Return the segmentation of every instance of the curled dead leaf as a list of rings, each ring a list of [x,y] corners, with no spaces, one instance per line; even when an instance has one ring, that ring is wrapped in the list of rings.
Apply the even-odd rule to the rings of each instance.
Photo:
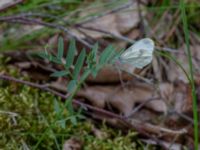
[[[108,135],[106,132],[102,131],[99,129],[95,127],[93,127],[92,130],[93,134],[99,139],[105,139],[109,136]]]
[[[185,83],[189,83],[187,77],[181,68],[176,64],[172,61],[169,62],[169,67],[167,73],[168,80],[169,79],[172,83],[177,81],[181,81]],[[196,77],[200,72],[199,65],[200,67],[200,53],[199,48],[200,50],[200,45],[194,45],[190,47],[191,53],[193,59],[192,60],[194,71],[194,75],[196,80],[198,78]],[[184,50],[185,48],[186,50],[186,46],[184,45],[179,50],[178,49],[179,53],[174,54],[177,60],[185,70],[189,76],[190,73],[189,63],[188,60],[188,56],[185,55]]]
[[[137,7],[138,7],[136,2],[132,2],[127,8],[122,10],[115,13],[111,13],[98,18],[84,24],[82,26],[88,28],[87,30],[82,28],[78,29],[80,30],[81,32],[80,32],[78,31],[76,29],[72,29],[72,30],[77,36],[81,38],[85,38],[85,36],[84,34],[80,33],[83,32],[85,33],[89,36],[95,39],[101,38],[103,37],[107,37],[108,35],[102,32],[98,32],[90,30],[88,29],[90,28],[93,29],[93,28],[96,29],[105,31],[113,34],[117,36],[128,32],[132,29],[138,25],[139,21],[140,21],[138,12],[137,11]],[[103,12],[108,11],[104,8],[102,7],[98,9],[97,8],[93,9],[88,10],[90,11],[85,11],[80,14],[80,16],[84,17],[90,15],[88,14],[93,14],[98,12]]]
[[[78,96],[80,96],[86,98],[93,105],[100,108],[104,108],[107,107],[111,109],[113,108],[119,112],[120,113],[125,114],[123,115],[128,116],[131,114],[135,104],[140,103],[145,103],[145,106],[150,108],[158,112],[164,112],[168,109],[167,108],[164,102],[160,99],[153,100],[147,103],[145,102],[147,101],[153,97],[155,97],[156,91],[156,90],[149,85],[145,83],[138,82],[134,82],[134,83],[127,87],[117,86],[91,86],[81,90],[78,92]]]
[[[70,138],[69,140],[65,141],[64,145],[63,146],[63,150],[81,150],[83,146],[83,142],[80,140],[76,138]]]
[[[106,66],[100,70],[98,74],[95,78],[91,76],[88,77],[86,81],[88,82],[97,83],[113,83],[120,82],[120,80],[127,81],[127,80],[131,80],[133,77],[127,73],[120,73],[120,70],[115,69],[113,66]],[[121,74],[121,78],[120,76]]]

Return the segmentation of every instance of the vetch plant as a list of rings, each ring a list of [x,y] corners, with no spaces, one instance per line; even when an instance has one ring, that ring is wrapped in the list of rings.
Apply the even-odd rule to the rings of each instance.
[[[140,40],[134,44],[128,49],[121,53],[116,51],[113,46],[110,45],[104,49],[100,55],[97,55],[98,51],[98,44],[95,44],[89,53],[87,55],[85,49],[82,49],[77,57],[76,61],[75,58],[76,50],[77,52],[75,41],[74,39],[71,40],[69,46],[66,56],[64,56],[64,45],[63,38],[59,36],[57,53],[58,54],[54,55],[46,50],[42,53],[40,53],[41,58],[47,59],[51,62],[63,66],[64,70],[57,71],[50,75],[56,77],[61,77],[65,76],[70,80],[67,86],[68,98],[66,99],[64,107],[66,107],[70,117],[66,119],[62,116],[65,108],[61,108],[55,100],[55,104],[54,102],[55,107],[55,111],[57,114],[57,118],[59,118],[59,122],[64,129],[65,127],[66,121],[69,120],[74,124],[77,124],[77,119],[82,117],[80,111],[75,113],[74,109],[72,105],[72,101],[75,95],[88,76],[91,75],[95,78],[99,71],[99,70],[103,68],[106,64],[113,64],[117,62],[124,64],[128,64],[134,67],[138,68],[142,68],[151,62],[154,48],[154,43],[151,39],[147,38]]]
[[[63,66],[64,70],[54,72],[54,73],[50,75],[53,77],[61,77],[65,76],[66,77],[70,80],[67,86],[68,98],[66,99],[64,107],[66,107],[70,117],[71,118],[59,120],[60,124],[61,122],[62,127],[65,127],[66,120],[70,120],[73,124],[76,124],[77,120],[77,119],[81,117],[81,115],[77,115],[74,110],[72,105],[72,101],[75,95],[88,76],[91,75],[95,77],[100,69],[106,64],[110,64],[114,63],[115,59],[118,57],[119,53],[116,52],[113,46],[111,46],[111,45],[104,49],[104,51],[97,57],[98,48],[98,44],[95,44],[89,54],[86,54],[86,50],[82,49],[78,56],[76,60],[75,59],[75,55],[77,51],[75,41],[74,39],[71,40],[69,46],[66,56],[64,56],[64,45],[63,38],[59,36],[57,53],[58,54],[54,55],[46,50],[38,55],[43,58],[46,59],[53,63]],[[55,100],[55,110],[59,118],[65,118],[62,116],[65,108],[60,108],[60,107]],[[80,110],[79,113],[77,114],[80,114]]]

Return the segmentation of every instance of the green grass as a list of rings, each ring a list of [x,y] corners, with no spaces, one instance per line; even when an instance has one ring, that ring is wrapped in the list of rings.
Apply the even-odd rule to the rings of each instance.
[[[184,32],[186,45],[186,53],[188,57],[189,65],[188,63],[190,70],[190,83],[192,90],[193,109],[194,126],[194,138],[195,150],[198,150],[199,134],[198,136],[199,131],[198,126],[198,109],[197,98],[195,85],[194,78],[194,71],[192,62],[192,58],[190,48],[190,40],[189,42],[190,36],[188,26],[187,16],[185,6],[186,5],[183,0],[181,0],[180,4],[181,16],[182,19]]]
[[[93,3],[83,2],[79,0],[74,1],[70,0],[59,1],[55,0],[50,1],[46,0],[30,0],[16,6],[5,11],[0,14],[0,16],[4,16],[15,15],[22,13],[26,14],[27,13],[31,13],[35,15],[28,17],[31,18],[38,18],[37,15],[43,15],[41,17],[43,21],[56,24],[65,26],[67,28],[69,26],[82,21],[93,16],[98,15],[102,13],[100,8],[102,7],[107,10],[109,10],[124,4],[127,1],[114,1],[103,3],[99,1],[94,1]],[[24,34],[24,26],[16,23],[7,24],[3,22],[0,26],[4,32],[2,33],[4,38],[0,39],[1,44],[0,51],[15,50],[33,49],[37,46],[34,45],[41,46],[39,41],[40,41],[46,38],[46,35],[50,37],[60,32],[56,29],[50,28],[38,29],[31,32],[33,33]],[[86,15],[76,15],[80,13]],[[92,13],[86,13],[84,12],[91,12]],[[17,32],[17,35],[13,34]],[[32,44],[29,44],[31,40]],[[67,16],[71,16],[67,18]]]

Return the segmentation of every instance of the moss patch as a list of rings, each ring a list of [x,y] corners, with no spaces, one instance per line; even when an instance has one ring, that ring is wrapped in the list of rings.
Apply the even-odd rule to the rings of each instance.
[[[132,131],[126,135],[121,134],[120,130],[113,129],[101,123],[98,130],[107,135],[100,138],[96,136],[93,130],[95,125],[88,119],[83,119],[78,121],[77,125],[72,125],[70,121],[66,123],[66,128],[63,128],[59,125],[55,109],[55,99],[61,107],[64,105],[58,98],[51,94],[40,90],[23,85],[0,80],[0,137],[0,149],[10,150],[23,149],[27,147],[31,149],[62,149],[63,145],[66,140],[73,138],[79,139],[81,141],[83,149],[88,150],[92,149],[95,150],[103,150],[140,149],[144,149],[141,147],[145,146],[137,139],[136,133]],[[19,77],[19,73],[16,69],[11,66],[6,66],[6,67],[2,65],[0,68],[0,72],[7,72],[15,77]],[[68,116],[66,112],[65,113],[66,120]]]

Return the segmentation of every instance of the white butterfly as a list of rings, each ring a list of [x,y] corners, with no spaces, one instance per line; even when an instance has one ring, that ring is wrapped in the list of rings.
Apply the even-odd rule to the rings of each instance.
[[[153,40],[152,40],[148,38],[144,38],[134,43],[133,45],[123,52],[119,58],[119,61],[123,64],[131,65],[132,66],[140,69],[147,65],[152,61],[154,48],[154,44]]]

